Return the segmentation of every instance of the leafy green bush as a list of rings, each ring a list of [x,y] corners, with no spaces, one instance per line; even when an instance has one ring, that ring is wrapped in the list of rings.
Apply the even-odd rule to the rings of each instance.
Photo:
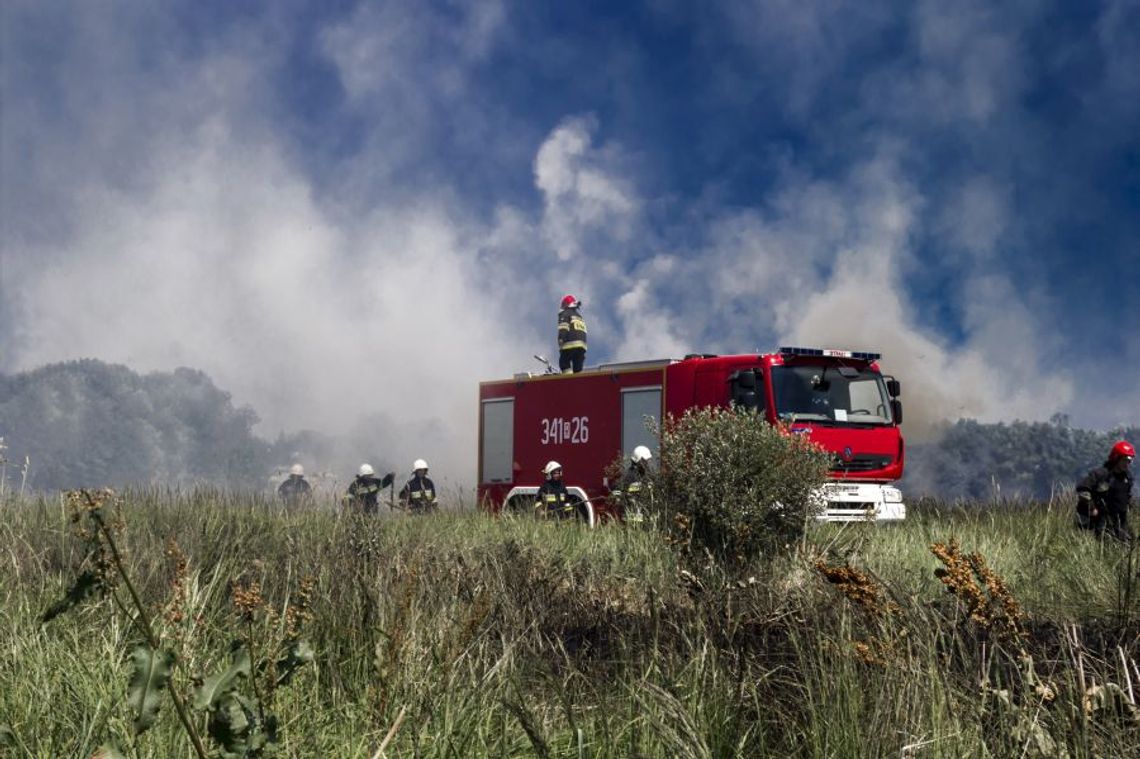
[[[822,507],[812,494],[826,479],[829,458],[826,453],[802,437],[788,434],[784,429],[767,424],[753,413],[717,408],[688,410],[681,418],[667,417],[660,430],[661,446],[660,467],[649,476],[656,522],[687,558],[712,557],[731,573],[734,567],[744,568],[755,559],[771,557],[801,538],[808,522]]]

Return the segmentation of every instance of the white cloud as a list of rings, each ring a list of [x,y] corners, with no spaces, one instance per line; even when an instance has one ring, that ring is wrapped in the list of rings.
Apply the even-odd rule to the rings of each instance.
[[[405,108],[428,104],[440,97],[454,98],[462,94],[471,64],[481,61],[492,51],[505,30],[505,12],[501,2],[491,1],[456,5],[451,13],[424,3],[361,4],[348,19],[323,30],[321,37],[324,52],[336,65],[342,82],[350,97],[374,111],[382,111],[395,105]]]
[[[982,256],[968,279],[961,305],[966,313],[966,338],[954,345],[918,320],[901,276],[913,254],[910,245],[922,200],[897,173],[891,161],[881,161],[856,174],[856,181],[847,188],[853,209],[851,237],[853,245],[840,254],[826,283],[806,298],[787,328],[790,342],[883,352],[883,368],[906,381],[906,428],[920,439],[930,434],[940,420],[965,417],[991,421],[1009,419],[1046,420],[1072,400],[1072,380],[1049,359],[1049,337],[1041,332],[1029,301],[1033,294],[1018,291],[1001,276],[983,273],[990,262]],[[1001,231],[988,212],[981,215],[987,230],[983,243]]]
[[[623,336],[615,351],[615,355],[621,360],[637,360],[653,358],[679,358],[689,352],[687,345],[675,334],[674,320],[681,317],[665,304],[659,303],[651,291],[652,285],[649,280],[638,280],[616,301],[617,313],[623,328]],[[657,257],[649,264],[649,268],[666,275],[675,268],[673,259],[666,257]]]
[[[1072,399],[1071,381],[1049,361],[1049,341],[1033,318],[1032,295],[982,275],[989,263],[985,255],[965,264],[978,270],[960,305],[968,315],[966,341],[955,345],[921,321],[902,276],[918,267],[912,243],[921,227],[926,200],[907,180],[896,147],[888,143],[838,181],[824,181],[790,173],[771,202],[761,209],[722,214],[708,221],[708,244],[700,249],[658,259],[635,270],[629,290],[617,303],[625,337],[619,348],[622,359],[693,352],[748,352],[790,343],[883,352],[883,368],[905,381],[908,432],[919,439],[930,434],[938,420],[964,416],[990,420],[1011,418],[1046,419]],[[1000,220],[983,214],[984,232],[969,231],[982,249],[1002,231]]]
[[[1009,232],[1009,189],[989,176],[981,175],[969,178],[962,186],[948,192],[949,200],[940,211],[937,227],[938,235],[952,246],[965,252],[969,258],[981,260],[995,257],[998,252],[999,243]]]
[[[999,110],[1010,108],[1025,82],[1022,59],[1019,53],[1016,30],[1010,28],[1008,18],[993,4],[977,1],[948,4],[926,0],[918,6],[915,29],[921,64],[916,77],[904,90],[911,107],[923,112],[923,118],[930,119],[936,115],[944,122],[958,122],[963,119],[984,124]]]
[[[628,240],[640,204],[628,184],[606,166],[607,152],[593,150],[591,140],[596,124],[592,118],[576,117],[566,120],[556,128],[539,149],[534,164],[535,182],[546,198],[542,230],[561,261],[567,261],[580,254],[580,243],[585,236],[599,231],[619,241]],[[611,160],[615,155],[611,149],[608,156]]]

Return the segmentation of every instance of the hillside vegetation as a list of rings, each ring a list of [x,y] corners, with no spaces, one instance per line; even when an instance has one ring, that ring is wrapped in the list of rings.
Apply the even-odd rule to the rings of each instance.
[[[1016,502],[999,511],[921,504],[901,525],[812,525],[802,540],[771,561],[733,568],[733,578],[685,569],[658,533],[614,524],[597,529],[449,510],[419,519],[398,513],[368,520],[323,502],[293,513],[253,496],[198,489],[192,492],[136,491],[105,507],[107,524],[161,648],[173,654],[169,686],[184,695],[187,718],[206,737],[217,715],[193,704],[205,685],[224,696],[217,675],[237,668],[229,651],[236,639],[253,652],[254,667],[232,678],[233,694],[273,733],[281,756],[565,757],[886,756],[1135,756],[1139,752],[1140,556],[1117,543],[1100,543],[1071,529],[1068,504]],[[0,642],[0,739],[10,756],[90,756],[101,746],[135,757],[195,756],[171,699],[153,700],[153,726],[135,736],[145,704],[127,682],[142,635],[123,582],[44,623],[41,619],[87,569],[108,570],[85,560],[82,504],[51,497],[0,503]],[[259,667],[285,639],[311,646],[312,654]]]
[[[7,489],[19,489],[22,465],[27,458],[26,489],[44,491],[96,484],[189,486],[206,485],[255,489],[266,487],[267,478],[299,457],[310,473],[328,471],[348,477],[363,460],[383,471],[394,470],[393,462],[407,459],[392,436],[390,419],[362,417],[359,427],[332,435],[309,430],[292,430],[268,441],[256,434],[257,414],[253,408],[235,405],[230,396],[201,371],[189,369],[141,374],[123,366],[90,359],[48,365],[29,372],[0,376],[0,434],[8,448]],[[945,426],[935,441],[907,446],[907,472],[901,485],[909,500],[925,494],[946,499],[988,500],[1012,496],[1048,499],[1055,490],[1074,484],[1088,470],[1100,464],[1116,438],[1140,439],[1140,428],[1095,431],[1073,428],[1062,415],[1049,422],[982,423],[965,419]],[[420,420],[420,424],[439,424],[438,420]]]
[[[1104,431],[1096,431],[1071,427],[1065,415],[1056,415],[1048,422],[981,423],[970,419],[944,425],[935,442],[908,446],[906,474],[900,485],[911,499],[919,495],[931,495],[950,500],[955,499],[991,501],[1009,497],[1048,499],[1055,493],[1078,482],[1091,468],[1101,465],[1114,442],[1119,439],[1140,440],[1140,428],[1133,426]]]

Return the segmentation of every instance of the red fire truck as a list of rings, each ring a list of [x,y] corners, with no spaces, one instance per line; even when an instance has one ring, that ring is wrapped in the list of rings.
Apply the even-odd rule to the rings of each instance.
[[[620,514],[610,499],[606,470],[619,456],[627,459],[634,446],[645,445],[656,453],[659,442],[646,426],[646,417],[680,416],[687,408],[734,405],[755,410],[768,423],[785,425],[792,434],[803,434],[835,455],[829,481],[820,495],[827,505],[820,518],[833,521],[905,519],[905,507],[899,490],[891,485],[903,475],[904,443],[899,426],[902,420],[899,381],[879,372],[880,354],[831,349],[783,347],[772,353],[735,355],[695,354],[676,359],[598,365],[575,374],[516,374],[514,378],[480,383],[478,493],[481,503],[491,511],[528,509],[544,478],[542,467],[552,459],[562,464],[568,491],[581,499],[580,514],[591,523]]]

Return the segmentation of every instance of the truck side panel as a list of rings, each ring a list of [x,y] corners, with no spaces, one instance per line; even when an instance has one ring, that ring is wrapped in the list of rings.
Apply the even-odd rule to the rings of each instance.
[[[663,368],[624,371],[590,370],[576,374],[542,376],[480,385],[480,494],[493,510],[502,506],[502,498],[514,487],[539,487],[543,481],[542,466],[554,459],[563,466],[566,485],[585,489],[599,514],[608,512],[608,484],[604,473],[613,461],[622,456],[625,443],[643,444],[651,440],[654,450],[657,442],[644,430],[643,411],[650,410],[660,419]],[[493,430],[505,423],[508,408],[513,432],[509,480],[506,476],[500,435]]]

